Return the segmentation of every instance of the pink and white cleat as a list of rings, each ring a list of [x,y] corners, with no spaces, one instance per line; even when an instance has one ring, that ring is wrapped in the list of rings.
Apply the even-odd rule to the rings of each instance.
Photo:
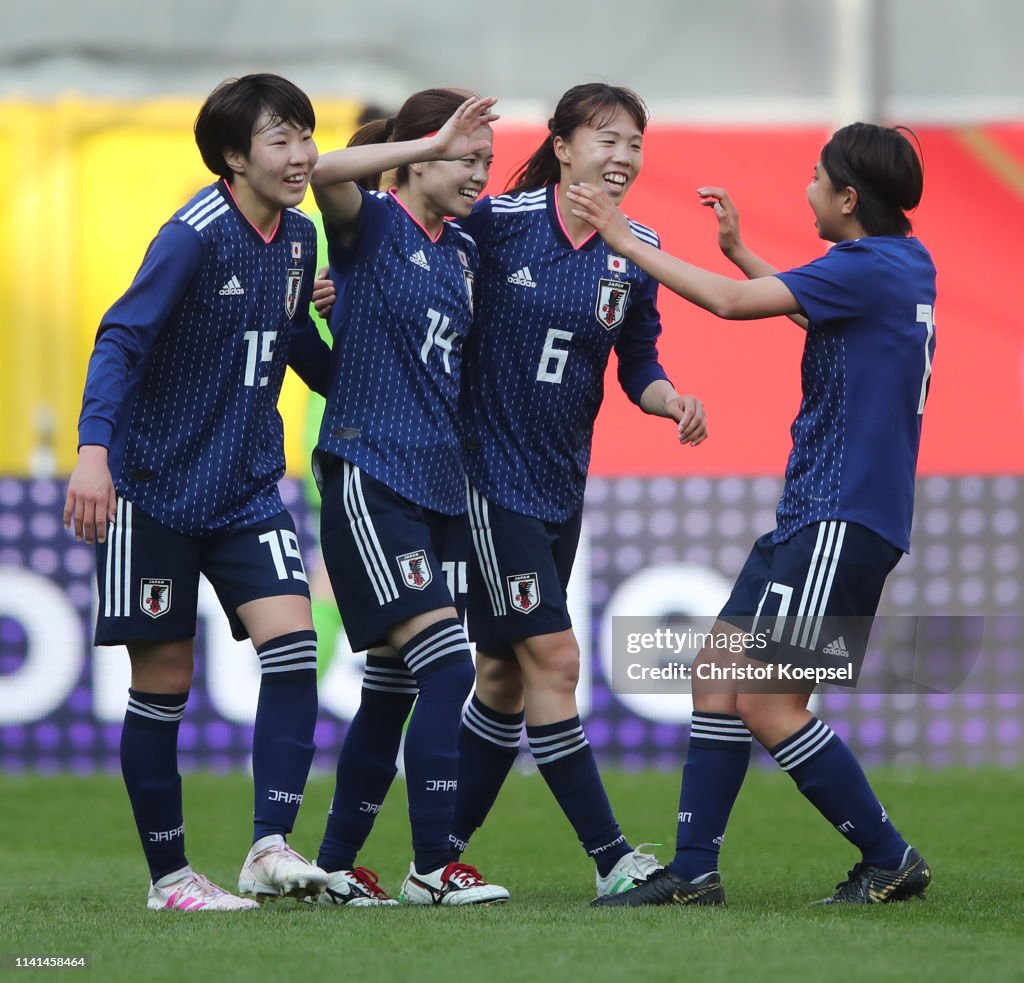
[[[257,902],[234,896],[187,867],[165,876],[150,886],[146,908],[151,910],[206,911],[234,911],[259,909]]]

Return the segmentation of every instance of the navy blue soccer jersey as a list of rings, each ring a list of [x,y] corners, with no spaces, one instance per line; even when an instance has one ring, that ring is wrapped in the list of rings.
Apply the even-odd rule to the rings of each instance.
[[[465,478],[461,460],[457,417],[463,343],[472,325],[473,283],[479,259],[476,244],[455,223],[446,221],[434,240],[394,194],[365,191],[353,241],[346,246],[327,228],[330,269],[338,293],[330,317],[333,346],[330,387],[317,449],[343,458],[416,504],[451,516],[466,512]]]
[[[323,391],[329,353],[308,316],[316,265],[316,233],[312,221],[296,209],[286,209],[271,240],[267,242],[239,210],[227,185],[222,180],[203,189],[162,227],[151,244],[131,287],[104,315],[89,366],[79,426],[79,443],[107,446],[109,467],[117,492],[163,524],[185,535],[202,535],[268,518],[283,510],[277,486],[284,473],[283,426],[276,406],[287,363],[291,363],[308,383]]]
[[[778,274],[810,318],[802,363],[802,403],[792,429],[793,444],[777,514],[776,542],[783,541],[808,524],[825,519],[844,519],[867,527],[904,552],[909,550],[915,476],[922,422],[935,346],[934,309],[936,290],[934,265],[928,251],[916,238],[874,236],[839,243],[811,264]]]
[[[613,347],[618,355],[618,382],[636,404],[651,381],[667,378],[658,361],[656,342],[662,328],[656,302],[658,283],[633,263],[614,253],[596,233],[575,248],[565,231],[558,212],[555,185],[533,191],[482,199],[463,223],[481,249],[473,338],[467,346],[463,412],[468,432],[466,466],[470,481],[486,498],[510,510],[551,522],[563,522],[581,508],[590,458],[594,422],[603,397],[604,372]],[[657,234],[632,221],[634,235],[657,247]]]

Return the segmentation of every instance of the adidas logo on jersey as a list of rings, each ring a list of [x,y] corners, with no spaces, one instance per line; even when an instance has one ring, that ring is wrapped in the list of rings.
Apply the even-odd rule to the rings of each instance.
[[[243,295],[245,291],[237,277],[232,275],[231,279],[224,284],[219,291],[219,294],[224,296],[239,295]]]
[[[537,284],[535,280],[533,280],[532,275],[528,267],[523,267],[515,273],[507,277],[507,281],[512,284],[532,288],[536,288]]]
[[[849,658],[850,654],[846,646],[843,635],[837,638],[822,649],[823,654],[845,658]]]
[[[422,249],[420,249],[408,257],[411,262],[421,268],[427,271],[430,271],[430,265]]]

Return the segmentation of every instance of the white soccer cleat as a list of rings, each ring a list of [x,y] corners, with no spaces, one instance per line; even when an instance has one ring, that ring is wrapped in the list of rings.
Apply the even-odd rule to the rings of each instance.
[[[414,905],[487,905],[504,903],[510,898],[507,888],[487,883],[474,867],[460,862],[453,862],[428,874],[417,874],[414,862],[400,890],[399,901]]]
[[[180,871],[166,876],[151,884],[146,907],[151,910],[206,911],[233,911],[259,909],[257,902],[232,895],[187,867]]]
[[[652,846],[656,844],[642,844],[621,858],[606,876],[596,875],[597,896],[602,897],[619,894],[630,890],[640,883],[644,882],[653,874],[663,867],[654,854],[641,853],[641,849],[646,846]]]
[[[346,905],[354,907],[367,906],[395,906],[399,903],[392,898],[379,886],[377,873],[364,867],[357,867],[351,870],[343,870],[330,873],[326,887],[316,900],[323,905]]]
[[[253,898],[260,902],[283,897],[291,897],[301,900],[308,897],[317,898],[328,884],[328,874],[320,868],[309,862],[289,846],[280,833],[262,838],[253,844],[246,858],[239,876],[238,891],[240,895]]]

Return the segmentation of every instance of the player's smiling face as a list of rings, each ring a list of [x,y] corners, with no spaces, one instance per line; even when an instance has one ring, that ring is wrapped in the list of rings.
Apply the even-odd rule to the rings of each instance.
[[[807,189],[807,199],[814,215],[819,237],[829,242],[841,241],[849,236],[848,228],[849,224],[850,204],[848,192],[837,192],[829,175],[819,160],[815,166],[813,175]]]
[[[488,147],[484,150],[453,161],[433,161],[411,166],[416,176],[417,190],[427,208],[435,215],[441,217],[451,216],[457,218],[468,216],[474,204],[486,185],[493,156],[491,146],[493,135],[490,126],[481,126],[472,136],[473,141],[488,140]]]
[[[599,117],[590,124],[578,127],[567,140],[560,137],[554,139],[554,149],[561,165],[561,185],[584,182],[603,189],[616,202],[621,201],[636,178],[642,165],[642,150],[643,134],[626,108],[618,107],[612,115]]]
[[[298,205],[305,196],[313,168],[318,158],[318,152],[311,130],[263,114],[256,126],[248,155],[225,156],[236,171],[235,189],[239,181],[246,185],[262,207],[278,211]]]

